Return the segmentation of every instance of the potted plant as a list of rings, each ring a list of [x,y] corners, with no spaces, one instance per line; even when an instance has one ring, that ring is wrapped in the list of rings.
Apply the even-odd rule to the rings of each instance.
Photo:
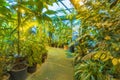
[[[28,72],[31,73],[35,72],[37,67],[37,64],[40,64],[41,66],[42,62],[44,62],[47,56],[46,52],[47,54],[47,50],[45,48],[44,44],[36,41],[30,41],[29,45],[28,43],[27,45],[28,49],[27,47],[28,51],[27,49],[28,52],[26,53],[28,53],[26,58],[28,66]],[[27,40],[27,42],[28,42],[28,41]]]
[[[37,28],[36,29],[34,32],[31,31],[33,27],[29,28],[26,32],[26,34],[29,34],[29,37],[28,35],[24,37],[24,39],[22,43],[23,47],[22,49],[22,53],[27,53],[25,55],[27,56],[25,57],[27,62],[28,67],[27,71],[30,73],[32,73],[36,71],[37,69],[37,64],[40,64],[41,66],[42,62],[44,62],[47,56],[47,51],[45,47],[44,43],[43,39],[44,40],[42,36],[41,30]]]
[[[47,57],[47,50],[45,49],[46,50],[41,49],[43,50],[39,50],[41,51],[36,53],[39,55],[35,55],[35,52],[32,52],[34,53],[30,56],[28,56],[28,66],[29,64],[28,68],[28,72],[31,73],[35,72],[37,69],[37,64],[42,65],[40,64],[44,63]],[[39,46],[39,48],[40,48],[40,47]],[[29,61],[30,61],[30,62],[29,63]]]
[[[42,63],[44,63],[47,58],[48,54],[48,52],[45,48],[41,51],[42,55]]]
[[[41,49],[42,51],[41,46],[41,44],[39,43],[34,42],[36,41],[30,41],[30,43],[28,45],[28,51],[27,58],[28,68],[28,72],[31,73],[35,72],[37,67],[37,64],[41,64],[42,63],[41,59],[42,61],[42,56]]]
[[[14,80],[12,79],[19,80],[25,80],[27,76],[27,65],[24,59],[25,55],[26,54],[22,55],[17,53],[16,45],[17,45],[14,41],[13,44],[9,44],[9,43],[5,45],[4,55],[5,53],[6,55],[9,60],[7,67],[9,67],[9,70],[8,70],[11,76],[10,75],[10,79]]]

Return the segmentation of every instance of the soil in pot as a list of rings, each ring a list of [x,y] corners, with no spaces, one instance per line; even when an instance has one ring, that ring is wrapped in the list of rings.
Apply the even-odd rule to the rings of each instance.
[[[32,66],[28,66],[27,71],[29,73],[34,73],[37,69],[37,63],[33,64]]]
[[[11,71],[10,72],[11,75],[10,80],[26,80],[27,76],[27,64],[21,63],[14,65]]]
[[[24,62],[23,63],[27,61],[27,56],[23,57],[20,57],[16,58],[14,65],[15,64],[20,63]]]

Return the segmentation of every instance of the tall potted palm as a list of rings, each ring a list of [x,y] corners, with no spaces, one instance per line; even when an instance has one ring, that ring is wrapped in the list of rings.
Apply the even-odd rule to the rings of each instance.
[[[24,1],[18,0],[17,5],[17,7],[15,5],[15,9],[17,8],[17,21],[18,19],[17,24],[17,29],[16,27],[17,33],[17,39],[18,37],[17,46],[17,52],[18,54],[17,61],[20,61],[21,62],[21,55],[23,55],[28,63],[31,64],[33,64],[33,60],[35,64],[36,61],[38,62],[36,63],[40,63],[40,61],[38,57],[37,60],[36,60],[35,56],[36,58],[36,56],[42,58],[40,57],[42,56],[37,54],[39,50],[39,45],[37,46],[37,44],[38,44],[40,43],[36,43],[34,42],[33,44],[35,44],[35,46],[33,47],[38,47],[36,48],[35,48],[30,49],[30,45],[31,46],[34,46],[29,43],[29,41],[27,42],[27,39],[25,43],[25,44],[28,43],[29,46],[29,48],[28,50],[31,49],[29,50],[34,53],[31,53],[32,55],[33,56],[27,55],[27,53],[23,53],[24,51],[23,52],[24,48],[26,51],[27,47],[23,45],[22,47],[21,39],[22,35],[21,37],[21,31],[20,29],[23,24],[23,27],[25,23],[31,19],[31,20],[35,18],[35,21],[36,19],[39,23],[41,20],[50,20],[49,16],[48,18],[46,14],[53,12],[52,13],[54,12],[50,11],[47,11],[43,13],[42,12],[43,8],[48,6],[47,5],[47,4],[51,4],[52,2],[47,1],[48,3],[41,1],[33,1],[35,0],[31,1]],[[25,10],[26,12],[27,13],[23,15],[21,12],[21,11]],[[26,75],[21,74],[23,75],[23,80],[26,78]],[[24,73],[26,73],[26,68],[25,68],[24,72],[25,71]],[[19,78],[18,78],[15,80],[19,80]],[[16,73],[13,74],[16,75]],[[31,58],[32,56],[32,60]],[[21,63],[19,64],[21,65]],[[18,77],[20,77],[19,75]],[[40,4],[42,5],[39,5]]]
[[[2,12],[0,12],[3,16],[0,15],[0,17],[5,18],[6,21],[7,21],[6,19],[9,19],[4,17],[14,18],[13,21],[12,30],[10,30],[10,34],[9,38],[7,35],[7,39],[9,39],[9,42],[6,42],[9,44],[6,44],[6,48],[5,52],[9,55],[13,57],[11,59],[12,64],[13,64],[10,72],[12,76],[11,78],[16,80],[25,80],[26,76],[26,72],[27,66],[23,60],[25,59],[26,53],[22,53],[23,47],[21,43],[22,43],[21,39],[22,37],[21,35],[22,31],[21,33],[21,28],[25,23],[31,19],[32,21],[35,17],[37,21],[38,19],[38,23],[39,22],[44,19],[46,20],[50,20],[51,19],[44,14],[48,14],[52,12],[53,13],[52,11],[47,11],[43,13],[42,12],[43,8],[47,8],[47,4],[50,4],[56,1],[57,0],[53,0],[51,3],[51,0],[47,1],[35,0],[27,1],[17,0],[17,4],[10,6],[12,5],[6,5],[10,3],[7,3],[7,1],[1,0],[1,3],[0,4],[3,4],[2,8],[1,6],[0,8]],[[11,10],[8,10],[5,14],[3,10],[6,10],[3,8],[10,9]],[[21,74],[22,71],[23,73],[23,70],[25,74]],[[26,11],[26,12],[24,15],[23,12]],[[20,63],[21,64],[16,64],[16,63]],[[21,65],[21,68],[18,66]],[[11,13],[13,14],[9,14],[9,12]],[[0,21],[4,21],[2,20],[0,19]],[[2,3],[4,2],[5,4]],[[17,66],[18,68],[15,67]],[[9,6],[9,8],[7,7]],[[40,4],[42,5],[39,5]],[[17,27],[14,27],[15,26]],[[17,73],[18,72],[20,73]],[[22,75],[19,75],[20,74]]]

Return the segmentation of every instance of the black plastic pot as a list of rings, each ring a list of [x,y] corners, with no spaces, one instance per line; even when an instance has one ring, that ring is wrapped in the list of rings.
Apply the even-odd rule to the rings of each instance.
[[[46,53],[42,55],[42,63],[44,63],[47,58],[47,55],[49,54]]]
[[[116,80],[120,79],[120,75],[116,73],[114,75],[113,73],[113,78],[117,79]]]
[[[28,66],[27,71],[29,73],[34,73],[37,69],[37,63],[33,64],[32,66]]]
[[[70,45],[69,51],[73,53],[75,52],[74,47],[74,45],[72,45],[71,47]]]
[[[27,76],[27,64],[21,63],[14,65],[11,71],[10,72],[11,75],[10,80],[26,80]]]

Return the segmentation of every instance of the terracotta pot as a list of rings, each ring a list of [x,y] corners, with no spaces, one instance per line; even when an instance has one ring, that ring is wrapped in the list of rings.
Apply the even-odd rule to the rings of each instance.
[[[10,74],[8,73],[6,73],[2,75],[2,80],[9,80],[10,78]]]
[[[68,50],[68,45],[64,45],[64,50]]]

